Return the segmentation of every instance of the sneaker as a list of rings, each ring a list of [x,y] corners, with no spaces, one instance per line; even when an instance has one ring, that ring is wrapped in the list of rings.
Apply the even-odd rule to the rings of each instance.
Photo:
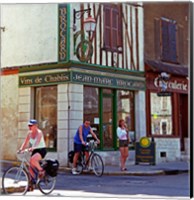
[[[72,168],[72,174],[74,175],[78,174],[76,170],[76,168]]]

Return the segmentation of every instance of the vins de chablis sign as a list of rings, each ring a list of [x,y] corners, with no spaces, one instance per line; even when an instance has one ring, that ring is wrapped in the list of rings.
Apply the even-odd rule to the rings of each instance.
[[[70,72],[61,72],[59,73],[43,74],[36,75],[22,76],[19,77],[19,85],[20,87],[24,86],[28,86],[45,85],[57,84],[69,81],[70,80],[69,73]]]

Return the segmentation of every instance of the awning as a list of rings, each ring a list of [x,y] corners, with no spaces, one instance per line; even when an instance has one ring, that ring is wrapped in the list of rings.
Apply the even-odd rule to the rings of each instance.
[[[180,76],[184,76],[184,77],[188,76],[188,67],[186,66],[173,64],[165,63],[160,61],[152,60],[147,60],[145,61],[146,67],[146,71],[151,71],[161,73],[161,72],[165,72],[171,74]]]

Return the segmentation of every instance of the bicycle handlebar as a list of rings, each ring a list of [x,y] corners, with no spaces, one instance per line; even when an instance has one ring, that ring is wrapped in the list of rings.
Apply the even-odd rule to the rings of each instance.
[[[97,148],[98,142],[94,141],[93,141],[89,141],[91,142],[86,142],[86,147],[91,147],[93,150],[96,146]]]
[[[29,148],[22,150],[19,149],[17,152],[17,154],[26,154],[30,152],[31,152]]]

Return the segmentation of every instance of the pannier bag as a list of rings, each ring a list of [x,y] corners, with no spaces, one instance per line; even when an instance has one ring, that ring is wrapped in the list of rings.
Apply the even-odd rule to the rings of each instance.
[[[74,151],[70,151],[68,154],[68,159],[70,163],[73,163]]]
[[[57,175],[57,174],[59,167],[59,162],[56,160],[48,159],[46,160],[45,161],[45,162],[43,166],[43,167],[48,175],[52,177],[58,176]]]

